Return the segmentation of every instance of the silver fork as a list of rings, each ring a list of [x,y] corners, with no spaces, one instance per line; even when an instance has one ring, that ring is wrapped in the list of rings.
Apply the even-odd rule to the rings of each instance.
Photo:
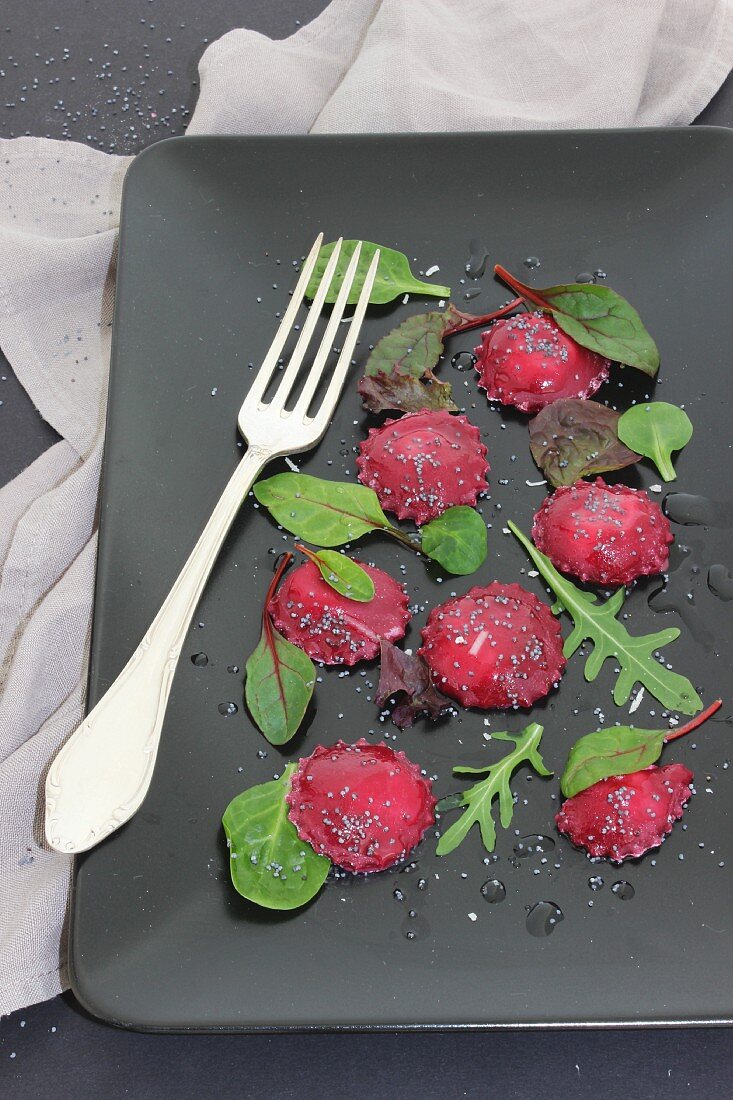
[[[271,400],[263,400],[301,305],[321,247],[322,233],[313,245],[274,340],[239,411],[237,427],[249,446],[222,494],[206,526],[147,633],[116,680],[55,757],[46,779],[46,837],[52,848],[69,854],[89,849],[132,817],[143,801],[151,781],[170,688],[187,629],[226,534],[246,494],[265,465],[274,458],[309,450],[319,442],[329,425],[345,379],[376,273],[380,253],[375,253],[325,393],[317,408],[309,414],[340,324],[359,263],[360,244],[355,249],[317,351],[305,378],[303,388],[291,411],[284,407],[298,376],[338,262],[342,240],[334,248],[288,364]]]

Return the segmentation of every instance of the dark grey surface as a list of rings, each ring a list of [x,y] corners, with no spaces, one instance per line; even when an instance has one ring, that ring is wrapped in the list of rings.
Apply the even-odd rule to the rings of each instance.
[[[51,1092],[58,1097],[189,1096],[323,1096],[337,1091],[351,1097],[371,1097],[397,1090],[406,1097],[447,1096],[485,1097],[490,1090],[518,1096],[616,1097],[620,1093],[651,1098],[728,1095],[733,1089],[729,1031],[692,1029],[627,1033],[590,1031],[543,1034],[316,1036],[156,1036],[117,1031],[90,1019],[70,995],[21,1011],[0,1022],[0,1090],[21,1100]],[[248,25],[279,37],[288,33],[298,17],[304,22],[326,3],[303,0],[211,0],[204,6],[194,0],[126,0],[124,7],[114,0],[68,4],[65,0],[5,0],[0,21],[0,134],[63,135],[63,120],[53,104],[62,97],[70,113],[68,132],[77,141],[124,134],[128,103],[108,103],[107,84],[98,75],[104,62],[116,67],[110,79],[144,93],[145,73],[154,70],[153,93],[141,108],[153,109],[161,87],[173,107],[190,109],[195,101],[196,60],[205,44],[233,26]],[[21,470],[55,438],[16,383],[0,352],[0,401],[0,483]],[[729,79],[698,121],[733,126],[733,80]],[[165,131],[161,121],[159,133],[140,125],[137,135],[121,151],[136,152]],[[63,36],[68,51],[57,48]]]
[[[717,720],[664,756],[691,765],[701,792],[662,851],[621,869],[601,868],[606,888],[594,895],[587,884],[594,867],[562,840],[548,858],[510,862],[516,833],[556,835],[557,782],[514,780],[519,800],[511,830],[501,833],[490,869],[476,830],[451,858],[437,858],[431,836],[419,847],[416,870],[331,882],[308,908],[285,916],[252,907],[232,891],[219,816],[234,794],[281,771],[284,762],[344,736],[383,736],[371,693],[375,663],[346,677],[323,669],[311,725],[290,747],[259,759],[264,742],[241,705],[241,678],[226,671],[255,648],[273,555],[291,544],[264,515],[245,505],[237,519],[189,631],[169,701],[155,775],[142,812],[125,828],[78,861],[72,931],[73,987],[87,1008],[115,1022],[153,1028],[242,1028],[716,1022],[733,1018],[733,935],[727,921],[732,899],[725,827],[731,803],[726,720]],[[528,254],[542,257],[532,281],[550,285],[602,267],[614,288],[632,300],[658,339],[663,367],[657,386],[636,371],[616,369],[599,396],[622,408],[654,394],[686,407],[699,430],[676,462],[679,489],[726,501],[731,465],[714,443],[726,437],[732,387],[727,362],[733,259],[730,253],[732,133],[715,128],[601,133],[178,140],[158,144],[136,160],[125,182],[89,695],[92,706],[128,658],[165,595],[237,460],[233,417],[256,364],[261,362],[294,279],[293,260],[304,254],[319,228],[409,249],[419,270],[440,263],[440,276],[460,302],[470,239],[480,230],[494,258],[517,271]],[[511,517],[527,532],[545,493],[527,447],[526,417],[488,406],[474,379],[443,366],[489,448],[491,493],[479,508],[491,526],[489,559],[476,578],[446,578],[386,540],[368,540],[360,552],[395,575],[401,567],[411,602],[420,604],[406,642],[415,647],[428,610],[475,583],[520,581],[542,597],[543,583],[526,577],[527,557],[501,530]],[[528,715],[467,712],[434,728],[422,721],[395,742],[435,778],[438,798],[460,787],[450,772],[456,762],[476,766],[502,755],[483,736],[488,730],[521,730]],[[665,654],[707,699],[733,696],[726,645],[731,609],[706,589],[703,572],[680,607],[688,628]],[[615,675],[608,664],[594,685],[584,683],[582,660],[571,660],[558,691],[533,708],[531,717],[545,724],[544,759],[559,775],[571,743],[597,725],[627,718],[609,699]],[[321,477],[354,478],[354,451],[376,419],[365,415],[353,383],[348,385],[323,444],[298,460],[301,469]],[[703,565],[730,561],[730,531],[678,527],[673,566],[688,571],[679,543],[689,544]],[[632,633],[645,633],[681,621],[648,608],[661,581],[647,577],[624,605]],[[525,909],[542,900],[557,902],[566,917],[547,940],[527,935]],[[418,307],[414,301],[370,311],[357,354]],[[505,299],[505,289],[486,276],[471,310],[487,313]],[[496,874],[507,886],[506,902],[489,907],[479,889]],[[647,696],[635,716],[637,725],[665,725],[661,707]],[[657,470],[643,464],[620,479],[647,488],[658,480]],[[686,294],[695,323],[680,306],[675,274],[696,272]],[[611,891],[612,882],[630,880],[637,896],[624,904]],[[216,707],[231,699],[240,713],[223,719]],[[417,910],[417,938],[408,941],[409,909]],[[452,353],[477,342],[471,334],[453,341]],[[209,666],[195,668],[190,656],[203,649]],[[671,945],[685,945],[677,967]],[[471,160],[471,178],[454,170]],[[384,204],[384,193],[411,200]]]

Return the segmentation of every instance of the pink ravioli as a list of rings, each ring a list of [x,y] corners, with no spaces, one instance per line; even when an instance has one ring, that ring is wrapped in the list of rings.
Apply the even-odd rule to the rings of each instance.
[[[548,607],[519,585],[493,582],[486,587],[473,587],[466,595],[452,599],[432,610],[422,634],[423,644],[419,651],[427,663],[435,686],[465,706],[505,709],[516,706],[527,707],[546,695],[562,674],[565,667],[560,626]]]
[[[582,481],[558,489],[544,501],[534,518],[532,536],[536,546],[551,559],[556,568],[591,583],[612,586],[627,584],[640,576],[657,574],[667,569],[669,561],[669,545],[673,540],[670,524],[658,504],[652,501],[643,490],[636,490],[621,484],[609,486],[600,477],[592,483]]]
[[[452,415],[445,411],[422,410],[396,419],[387,419],[382,427],[370,430],[368,438],[362,442],[357,462],[359,480],[376,492],[383,508],[395,513],[400,519],[412,519],[419,525],[439,516],[448,508],[457,505],[473,505],[487,488],[486,474],[489,468],[486,458],[487,448],[481,443],[479,430],[462,415]]]
[[[559,831],[568,835],[571,841],[595,857],[605,857],[615,862],[643,855],[646,851],[659,846],[672,829],[674,822],[680,818],[691,795],[692,773],[682,764],[674,763],[662,766],[654,765],[630,774],[603,779],[565,801],[555,819]]]
[[[289,641],[303,649],[312,659],[327,664],[353,665],[359,661],[373,659],[379,652],[381,639],[396,641],[404,636],[406,624],[411,617],[407,605],[407,597],[402,586],[384,571],[364,563],[359,563],[372,579],[375,587],[375,595],[370,602],[358,602],[338,593],[323,579],[317,566],[309,560],[292,571],[268,605],[268,610],[275,626]]]
[[[370,872],[384,869],[404,859],[434,821],[435,800],[430,781],[421,775],[420,769],[401,752],[395,751],[382,742],[373,744],[361,739],[351,746],[340,740],[330,747],[318,746],[311,756],[300,760],[287,797],[290,818],[301,838],[339,867],[354,872]]]
[[[498,320],[482,336],[482,344],[474,350],[478,358],[476,368],[480,375],[480,386],[486,390],[488,399],[495,399],[526,412],[536,412],[559,398],[586,398],[592,395],[608,377],[610,361],[597,353],[583,347],[561,330],[551,315],[538,311]]]

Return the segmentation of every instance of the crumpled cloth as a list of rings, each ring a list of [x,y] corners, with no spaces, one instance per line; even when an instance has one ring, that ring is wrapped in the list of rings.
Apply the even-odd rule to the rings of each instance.
[[[43,832],[43,785],[49,761],[82,716],[93,586],[95,509],[102,444],[112,315],[116,234],[122,182],[130,158],[111,156],[76,143],[22,138],[0,141],[0,346],[38,409],[62,438],[0,493],[0,1014],[55,995],[67,986],[64,931],[72,860],[46,847]],[[200,62],[201,92],[188,132],[246,134],[578,128],[685,125],[692,121],[724,81],[733,63],[731,0],[602,0],[553,0],[336,0],[312,23],[281,42],[248,30],[234,30],[209,47]]]

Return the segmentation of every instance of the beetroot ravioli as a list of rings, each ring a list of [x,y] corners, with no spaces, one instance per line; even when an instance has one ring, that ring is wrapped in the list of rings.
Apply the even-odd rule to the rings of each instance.
[[[486,587],[473,587],[466,595],[452,599],[432,610],[422,634],[423,644],[419,651],[427,663],[435,686],[465,706],[504,709],[516,706],[528,707],[547,694],[560,677],[565,667],[560,626],[548,607],[519,585],[493,582]]]
[[[388,419],[381,428],[370,429],[368,438],[362,442],[357,462],[359,480],[375,491],[383,508],[393,512],[401,519],[413,519],[418,526],[439,516],[448,508],[457,505],[475,505],[478,496],[487,489],[486,473],[490,469],[486,459],[486,447],[481,443],[479,430],[462,415],[452,415],[445,411],[422,410],[394,420]]]
[[[304,650],[312,659],[327,664],[353,665],[359,661],[373,659],[379,652],[381,639],[395,641],[403,637],[410,615],[403,587],[383,570],[360,562],[374,582],[375,596],[368,602],[358,602],[338,593],[323,579],[317,566],[309,560],[292,572],[267,606],[275,626],[290,642]]]
[[[288,793],[289,817],[301,838],[339,867],[354,872],[370,872],[384,869],[405,858],[434,820],[435,799],[430,782],[406,756],[382,743],[373,744],[361,739],[351,746],[340,740],[330,747],[318,746],[311,756],[300,760]]]
[[[503,404],[512,405],[525,412],[537,412],[558,398],[586,398],[592,395],[608,377],[609,360],[582,346],[561,330],[552,317],[538,310],[498,320],[482,336],[482,343],[475,350],[481,387],[486,389],[488,399],[498,399]]]
[[[548,556],[558,569],[591,583],[612,586],[627,584],[642,575],[654,575],[667,569],[669,558],[668,546],[673,540],[670,524],[658,504],[650,500],[646,493],[620,484],[609,486],[600,477],[593,483],[579,481],[570,486],[560,488],[544,501],[534,518],[532,537],[539,550]]]

